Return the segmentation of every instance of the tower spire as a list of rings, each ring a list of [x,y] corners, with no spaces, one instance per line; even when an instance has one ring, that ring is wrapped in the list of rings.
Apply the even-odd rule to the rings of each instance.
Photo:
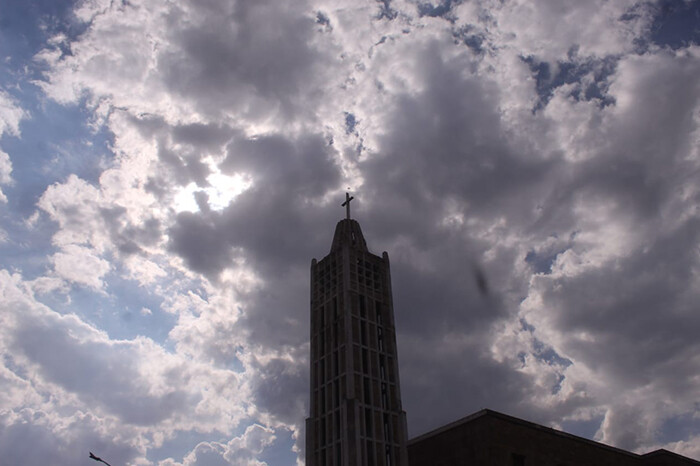
[[[346,192],[346,198],[345,202],[342,203],[341,206],[346,207],[346,219],[350,219],[351,218],[350,213],[350,201],[354,199],[354,197],[350,196],[348,192]]]

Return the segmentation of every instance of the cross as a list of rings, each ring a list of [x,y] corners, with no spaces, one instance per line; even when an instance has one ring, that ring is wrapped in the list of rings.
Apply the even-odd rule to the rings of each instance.
[[[346,207],[346,218],[350,220],[350,201],[354,199],[355,198],[351,196],[346,191],[346,198],[345,202],[341,204],[341,206]]]

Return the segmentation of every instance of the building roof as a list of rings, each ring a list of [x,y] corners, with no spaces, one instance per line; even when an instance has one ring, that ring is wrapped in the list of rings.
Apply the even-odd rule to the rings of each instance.
[[[524,427],[558,437],[568,439],[594,447],[637,458],[667,458],[677,460],[682,460],[693,465],[700,465],[700,462],[664,449],[660,449],[641,455],[568,433],[549,427],[538,424],[488,409],[483,409],[479,411],[453,422],[413,438],[406,443],[409,447],[414,444],[457,428],[469,423],[475,422],[484,418],[489,417]]]

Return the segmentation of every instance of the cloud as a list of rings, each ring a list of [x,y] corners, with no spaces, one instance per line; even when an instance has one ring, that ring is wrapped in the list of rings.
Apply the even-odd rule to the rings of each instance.
[[[19,429],[19,419],[33,411],[47,422],[37,422],[37,435],[47,438],[48,445],[42,444],[42,448],[50,448],[64,436],[63,429],[77,417],[87,417],[87,422],[103,426],[95,433],[100,437],[82,436],[68,428],[69,435],[79,435],[70,442],[86,451],[93,448],[89,442],[92,437],[99,446],[112,436],[131,449],[130,455],[141,454],[150,446],[157,446],[162,440],[154,440],[153,433],[168,437],[178,430],[197,429],[201,431],[233,429],[245,415],[245,406],[234,401],[240,397],[245,398],[245,388],[235,372],[189,362],[180,355],[169,353],[148,338],[140,337],[130,340],[115,340],[71,314],[61,315],[36,302],[18,276],[12,276],[3,270],[1,274],[3,306],[3,354],[6,362],[5,377],[18,389],[8,392],[4,427],[9,434]],[[18,447],[7,443],[4,452],[19,454]],[[127,453],[122,446],[118,456]]]
[[[65,252],[56,253],[52,258],[55,270],[58,275],[71,282],[88,286],[101,291],[105,285],[101,278],[108,272],[110,267],[107,261],[92,254],[89,249],[73,245],[68,245],[64,250]]]
[[[55,419],[45,412],[38,410],[24,409],[16,415],[5,412],[0,416],[0,449],[6,461],[15,464],[40,464],[48,462],[55,464],[73,464],[87,460],[87,448],[98,450],[102,456],[116,463],[133,461],[138,456],[138,449],[122,436],[114,436],[114,432],[109,430],[112,426],[106,425],[99,419],[87,413],[77,413],[73,416],[61,419]]]
[[[268,464],[255,459],[263,450],[275,440],[274,430],[255,424],[248,427],[242,435],[234,438],[226,444],[215,442],[202,442],[184,458],[183,466],[208,465],[259,466]]]
[[[602,1],[575,2],[571,1],[560,2],[554,1],[545,2],[536,6],[524,1],[498,5],[493,2],[481,2],[482,7],[497,27],[498,42],[514,47],[524,55],[538,55],[548,60],[556,60],[564,57],[574,49],[578,54],[603,56],[635,51],[635,42],[649,25],[650,14],[634,0],[627,0],[612,4]],[[587,21],[580,20],[587,17]]]
[[[20,136],[20,121],[28,116],[27,112],[22,108],[15,98],[14,98],[3,89],[0,89],[0,136],[8,133],[15,136]]]
[[[162,115],[169,122],[181,120],[199,124],[202,118],[235,119],[252,123],[250,129],[259,133],[273,121],[288,121],[304,113],[304,105],[316,99],[314,89],[325,73],[317,67],[322,56],[314,44],[314,17],[300,14],[302,5],[280,6],[271,2],[259,2],[255,4],[210,2],[205,5],[184,1],[161,6],[132,5],[123,8],[84,3],[79,18],[90,21],[90,26],[77,42],[70,43],[72,54],[63,54],[58,47],[42,51],[35,58],[51,67],[44,81],[37,82],[50,96],[62,102],[75,101],[85,92],[96,105],[102,99],[138,114]]]
[[[0,185],[5,185],[9,184],[13,181],[11,176],[12,168],[12,164],[9,155],[1,150],[0,151]],[[4,193],[0,189],[0,202],[7,203],[7,198]]]
[[[21,135],[19,125],[22,119],[26,118],[28,114],[12,96],[2,89],[0,89],[0,139],[4,134],[8,134],[19,137]],[[0,148],[0,185],[9,185],[14,182],[11,176],[12,170],[12,164],[10,156]],[[7,203],[7,198],[0,188],[0,203]]]
[[[355,194],[353,209],[373,253],[390,252],[404,403],[412,435],[487,406],[551,425],[602,420],[597,438],[614,445],[643,450],[660,445],[691,453],[695,430],[684,431],[676,425],[697,408],[696,319],[698,254],[699,66],[697,45],[665,50],[648,42],[656,8],[634,2],[412,2],[225,2],[213,1],[158,4],[83,2],[74,8],[81,35],[57,35],[35,56],[33,82],[46,97],[84,112],[86,128],[109,134],[108,153],[92,177],[72,173],[59,180],[40,177],[44,187],[31,222],[10,219],[6,244],[34,254],[7,264],[0,277],[4,296],[1,380],[9,387],[0,397],[2,439],[32,434],[41,447],[28,454],[20,442],[0,443],[8,458],[60,450],[58,464],[75,464],[74,451],[91,449],[114,463],[257,464],[291,432],[299,452],[307,398],[309,261],[327,254],[346,186]],[[32,183],[36,174],[15,159],[23,146],[5,145],[0,153],[0,183]],[[20,139],[21,104],[6,93],[0,94],[0,131]],[[75,156],[63,146],[59,157]]]

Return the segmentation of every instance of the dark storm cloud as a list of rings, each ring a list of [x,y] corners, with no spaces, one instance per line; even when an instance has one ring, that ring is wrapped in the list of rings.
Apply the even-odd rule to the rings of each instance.
[[[105,225],[106,229],[109,233],[118,251],[123,254],[128,255],[143,252],[138,243],[131,238],[132,236],[138,239],[143,236],[137,233],[139,228],[123,228],[122,223],[125,217],[126,209],[120,206],[112,206],[114,207],[100,209],[100,215]],[[129,229],[129,233],[123,234]]]
[[[257,406],[268,412],[274,413],[277,418],[283,422],[291,424],[295,424],[306,415],[307,404],[305,399],[307,395],[308,385],[308,370],[306,354],[295,354],[293,359],[284,359],[276,358],[263,365],[256,365],[256,371],[253,381],[255,402]]]
[[[293,110],[302,110],[298,98],[300,89],[307,89],[314,76],[314,70],[318,57],[311,44],[316,25],[313,17],[299,14],[299,5],[268,1],[254,2],[241,1],[237,2],[194,2],[188,7],[194,11],[184,11],[171,15],[174,49],[161,55],[159,64],[164,74],[164,81],[170,90],[194,101],[197,106],[214,115],[229,108],[255,119],[272,111],[281,111],[289,116]]]
[[[293,200],[308,200],[321,196],[328,190],[335,187],[339,180],[339,172],[335,159],[335,150],[322,136],[315,134],[306,134],[294,139],[277,134],[270,134],[249,139],[237,138],[227,147],[227,156],[221,165],[222,172],[241,172],[249,173],[260,180],[258,189],[266,193],[279,193],[288,197],[290,206],[294,207]]]
[[[695,72],[692,60],[674,60],[665,71],[651,74],[643,63],[625,63],[623,67],[639,67],[631,102],[621,102],[620,110],[609,110],[607,146],[591,147],[594,156],[578,163],[536,152],[534,146],[514,145],[501,121],[499,89],[477,75],[468,55],[446,61],[431,46],[415,55],[420,71],[421,92],[398,96],[377,154],[360,164],[366,182],[362,190],[375,201],[362,216],[369,242],[378,241],[391,253],[405,405],[413,434],[455,418],[454,403],[458,402],[464,415],[485,405],[546,422],[596,401],[589,397],[572,394],[567,401],[545,413],[529,402],[538,396],[531,375],[516,372],[488,356],[491,326],[509,314],[516,313],[519,300],[528,295],[527,284],[512,273],[515,264],[525,262],[527,255],[515,245],[494,248],[498,238],[478,237],[466,226],[452,230],[443,224],[447,207],[469,219],[489,223],[502,218],[508,230],[524,239],[534,238],[536,244],[550,238],[542,253],[551,249],[546,272],[559,254],[577,244],[581,218],[573,214],[582,199],[595,200],[612,207],[617,219],[628,219],[652,236],[645,252],[571,279],[564,278],[548,286],[544,301],[557,310],[558,331],[573,336],[578,329],[596,336],[597,344],[565,351],[594,368],[609,365],[604,372],[633,386],[651,383],[659,373],[686,372],[682,361],[696,349],[692,339],[698,325],[689,310],[690,297],[681,293],[692,286],[690,273],[697,259],[686,252],[697,242],[697,225],[692,222],[655,240],[656,215],[672,206],[677,187],[689,184],[695,169],[686,154],[692,132],[696,89],[689,93],[690,74]],[[485,299],[473,277],[474,267],[482,267],[492,289],[493,300]],[[537,349],[534,339],[533,356],[552,366],[567,360],[549,346],[550,358]],[[629,78],[625,69],[614,73],[605,67],[606,93],[610,82]],[[458,335],[471,343],[450,353],[448,340]],[[673,317],[664,317],[661,309],[672,309]],[[558,384],[563,380],[562,371],[571,361],[559,368]],[[678,392],[687,392],[689,385],[679,383]],[[442,396],[453,389],[462,395]],[[550,390],[560,390],[554,378]],[[464,367],[466,352],[471,362]],[[604,303],[589,302],[597,297]],[[654,329],[668,325],[663,332]]]
[[[366,181],[362,194],[372,199],[369,210],[359,212],[371,250],[377,243],[390,251],[405,408],[409,411],[409,430],[416,434],[485,406],[521,413],[532,412],[520,403],[529,397],[530,378],[485,356],[489,346],[490,326],[510,312],[504,304],[505,291],[513,291],[508,279],[513,262],[517,260],[515,251],[504,248],[488,263],[481,263],[489,241],[470,236],[463,226],[454,228],[444,224],[447,207],[466,217],[485,219],[504,217],[514,226],[531,221],[529,215],[533,210],[533,195],[546,192],[543,182],[557,167],[557,163],[539,158],[527,147],[510,148],[502,128],[498,111],[498,89],[464,70],[474,68],[468,54],[453,60],[443,59],[433,45],[415,55],[422,73],[423,92],[399,96],[385,135],[380,141],[379,153],[360,165]],[[474,270],[480,271],[482,281],[489,284],[489,293],[484,293]]]
[[[188,267],[215,279],[222,270],[231,264],[232,255],[231,246],[225,233],[220,225],[221,216],[217,214],[182,212],[176,218],[176,223],[169,231],[170,249],[174,252],[183,257]]]
[[[179,214],[169,233],[171,250],[183,257],[190,268],[213,278],[230,265],[235,251],[245,251],[245,262],[263,280],[263,284],[241,294],[241,314],[236,327],[245,333],[251,348],[295,353],[293,359],[274,359],[268,363],[257,363],[253,384],[256,403],[259,409],[270,413],[283,422],[295,423],[304,410],[308,376],[304,343],[308,340],[308,269],[311,256],[325,255],[330,246],[333,227],[338,217],[323,198],[337,188],[340,178],[335,149],[320,135],[305,135],[295,139],[273,134],[252,139],[236,138],[227,147],[227,156],[219,168],[225,173],[245,173],[253,178],[253,186],[239,195],[231,205],[220,212],[205,211]],[[307,226],[319,224],[326,226],[313,233]],[[343,213],[338,206],[337,214]]]
[[[130,225],[125,228],[123,232],[125,238],[138,244],[146,246],[154,246],[162,237],[162,226],[160,221],[156,218],[148,218],[140,223],[139,225]]]
[[[482,356],[484,347],[488,342],[487,336],[465,331],[463,337],[468,340],[466,344],[453,335],[456,340],[453,345],[443,343],[444,334],[440,339],[434,337],[411,339],[407,338],[399,342],[399,358],[401,365],[401,374],[403,407],[407,411],[409,436],[412,437],[486,407],[520,415],[536,422],[542,422],[547,418],[524,400],[530,400],[534,393],[530,376],[512,370],[508,365],[495,363],[492,359]],[[431,351],[424,350],[431,347]]]
[[[416,332],[433,331],[438,334],[453,326],[468,328],[480,321],[485,325],[502,316],[504,309],[495,301],[485,300],[474,277],[475,261],[483,245],[477,239],[443,225],[447,207],[451,202],[456,213],[481,218],[504,216],[515,223],[532,211],[532,199],[513,193],[542,190],[540,183],[556,165],[533,156],[526,146],[515,150],[506,144],[497,112],[497,89],[471,75],[465,75],[464,68],[470,68],[468,56],[450,61],[442,59],[432,46],[415,56],[423,71],[424,91],[411,96],[398,96],[396,108],[389,119],[392,123],[381,142],[380,154],[359,165],[366,179],[364,195],[373,199],[372,210],[361,214],[367,226],[386,244],[394,243],[391,250],[396,288],[397,299],[411,304],[411,312],[402,311],[402,330]],[[483,269],[484,277],[500,289],[505,285],[493,263]],[[412,249],[422,252],[419,262],[411,260]],[[400,237],[411,238],[406,252]]]
[[[402,332],[420,335],[424,338],[438,338],[450,332],[473,332],[477,330],[486,331],[493,320],[503,316],[504,309],[498,301],[498,296],[492,298],[480,292],[478,281],[474,277],[473,252],[458,239],[437,234],[435,238],[444,242],[425,246],[420,250],[424,255],[424,260],[416,262],[405,256],[400,246],[392,252],[392,273],[397,311],[401,322],[396,324]],[[438,276],[431,272],[438,267],[444,275]]]
[[[240,131],[225,125],[192,123],[186,124],[169,124],[160,116],[148,114],[144,114],[137,117],[127,114],[126,118],[146,140],[154,141],[157,146],[158,159],[161,163],[158,170],[152,174],[146,187],[148,191],[160,198],[172,192],[172,188],[176,186],[186,186],[193,181],[200,189],[210,186],[207,177],[212,173],[209,165],[204,162],[204,158],[210,155],[220,153],[225,144],[234,137],[240,137]]]
[[[310,257],[325,253],[330,246],[332,230],[336,216],[326,205],[324,197],[336,188],[341,176],[335,160],[335,150],[319,134],[290,139],[277,134],[251,139],[237,139],[228,146],[228,155],[220,167],[226,173],[243,172],[253,177],[253,186],[238,196],[229,207],[220,212],[180,213],[169,232],[171,249],[182,257],[192,269],[214,278],[229,265],[236,251],[244,250],[246,263],[263,280],[263,284],[245,293],[241,325],[253,343],[275,348],[287,345],[299,346],[308,338],[307,320],[308,270]],[[324,224],[325,228],[312,233],[307,225]]]
[[[205,148],[209,150],[216,150],[228,141],[232,137],[232,133],[231,129],[223,125],[210,123],[208,124],[194,123],[192,124],[177,125],[172,128],[172,137],[174,142],[187,144],[200,149]]]
[[[397,96],[397,101],[386,136],[381,140],[380,155],[369,160],[363,167],[370,189],[377,190],[376,198],[384,200],[405,197],[417,211],[430,217],[419,223],[428,226],[438,212],[431,214],[428,205],[436,206],[452,197],[480,215],[488,215],[489,211],[502,216],[504,208],[517,220],[529,211],[533,196],[537,194],[538,185],[556,166],[555,162],[542,160],[527,147],[510,148],[502,128],[498,108],[498,88],[491,83],[465,71],[476,67],[467,54],[450,60],[443,58],[433,43],[420,52],[415,59],[419,64],[425,89],[418,94]],[[404,225],[395,225],[399,229]]]
[[[204,187],[208,185],[207,178],[211,173],[209,166],[201,161],[201,154],[197,153],[180,156],[161,143],[158,154],[159,158],[165,165],[171,169],[177,183],[184,186],[192,182],[196,183],[200,187]]]
[[[566,349],[569,354],[593,368],[607,373],[610,378],[623,379],[625,384],[646,385],[666,374],[670,376],[686,363],[689,356],[700,351],[697,335],[700,330],[700,315],[695,311],[700,296],[694,291],[696,255],[692,246],[700,243],[700,224],[695,219],[644,244],[644,253],[620,259],[577,276],[552,278],[545,276],[537,279],[545,288],[544,297],[551,309],[550,319],[559,331],[568,335]],[[594,336],[594,341],[580,341],[574,336],[582,331]],[[676,383],[682,390],[686,388],[686,381],[681,378]]]
[[[309,236],[305,226],[319,218],[320,209],[313,207],[328,191],[334,189],[339,181],[339,169],[334,160],[335,150],[319,135],[303,136],[297,139],[289,139],[280,135],[268,135],[252,139],[237,138],[227,148],[228,155],[221,165],[223,173],[245,173],[253,178],[254,186],[242,193],[231,206],[220,213],[180,213],[170,232],[171,249],[181,255],[194,270],[214,277],[230,263],[230,248],[235,247],[245,248],[256,267],[263,267],[264,273],[281,274],[292,264],[306,263],[314,252],[314,238]]]

